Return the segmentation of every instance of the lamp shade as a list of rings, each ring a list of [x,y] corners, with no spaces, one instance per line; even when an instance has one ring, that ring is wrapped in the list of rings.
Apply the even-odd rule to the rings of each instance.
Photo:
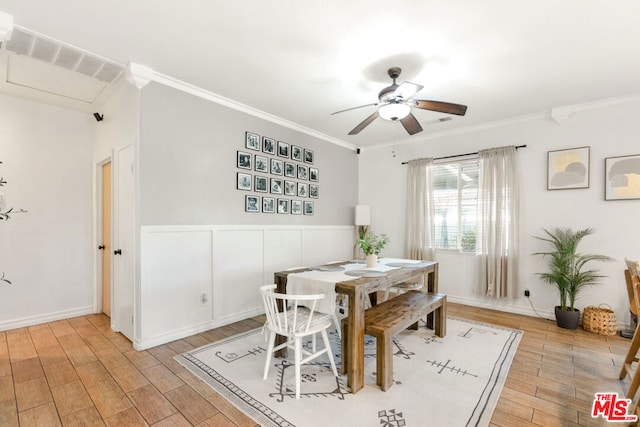
[[[370,206],[366,205],[357,205],[355,208],[355,225],[367,225],[367,226],[371,224],[371,213]]]
[[[400,103],[392,103],[381,106],[378,111],[379,116],[386,120],[391,121],[401,120],[410,114],[411,108],[409,105]]]

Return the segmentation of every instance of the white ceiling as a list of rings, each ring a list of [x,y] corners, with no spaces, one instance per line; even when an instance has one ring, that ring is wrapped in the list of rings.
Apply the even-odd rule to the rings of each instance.
[[[553,108],[640,94],[640,0],[461,0],[457,1],[405,0],[390,1],[370,0],[225,0],[0,0],[0,10],[14,17],[14,24],[79,48],[123,65],[131,61],[150,67],[156,71],[358,147],[424,139],[427,135],[545,112]],[[377,91],[390,84],[386,70],[393,65],[403,69],[399,82],[407,80],[425,86],[416,98],[467,104],[467,114],[447,122],[428,124],[444,115],[428,111],[414,110],[425,131],[409,137],[400,125],[379,119],[355,136],[347,136],[349,131],[375,110],[373,106],[330,116],[332,112],[377,101]]]

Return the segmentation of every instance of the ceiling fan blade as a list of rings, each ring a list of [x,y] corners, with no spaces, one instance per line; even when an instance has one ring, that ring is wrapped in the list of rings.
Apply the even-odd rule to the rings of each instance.
[[[349,111],[366,107],[379,105],[377,104],[379,103],[371,103],[373,104],[368,104],[350,108],[334,112],[330,114],[333,115]]]
[[[424,86],[409,82],[404,82],[394,90],[394,97],[400,97],[405,100],[409,99],[413,96],[423,88]]]
[[[372,122],[379,116],[378,112],[376,111],[359,124],[352,130],[349,133],[349,135],[356,135]]]
[[[467,110],[467,106],[459,104],[450,103],[437,101],[421,100],[413,100],[416,104],[415,107],[417,108],[439,112],[464,116]]]
[[[413,114],[410,113],[409,115],[400,120],[400,121],[407,132],[411,135],[421,132],[423,130],[421,126]]]

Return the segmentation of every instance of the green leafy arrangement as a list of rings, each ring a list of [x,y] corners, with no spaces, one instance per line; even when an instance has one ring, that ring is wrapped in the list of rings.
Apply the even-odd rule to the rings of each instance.
[[[378,235],[372,234],[367,234],[363,237],[365,238],[361,238],[357,241],[358,245],[363,251],[365,255],[370,255],[372,254],[379,255],[379,254],[389,242],[389,237],[385,234]]]
[[[567,311],[574,311],[576,298],[585,287],[598,284],[600,279],[607,276],[600,275],[598,270],[587,268],[587,264],[593,261],[613,261],[609,256],[590,254],[583,254],[578,252],[578,246],[583,238],[594,233],[591,228],[575,231],[568,228],[556,228],[552,231],[544,230],[546,236],[536,238],[552,245],[553,250],[546,252],[539,252],[534,254],[547,258],[549,271],[538,274],[545,282],[554,285],[559,292],[561,309]]]

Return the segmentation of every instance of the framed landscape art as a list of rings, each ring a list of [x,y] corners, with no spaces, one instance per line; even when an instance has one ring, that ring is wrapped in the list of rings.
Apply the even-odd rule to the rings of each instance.
[[[640,199],[640,154],[605,158],[605,200],[629,200]]]
[[[552,190],[575,189],[589,188],[590,162],[590,147],[575,148],[552,151],[548,151],[547,178],[547,189]]]

